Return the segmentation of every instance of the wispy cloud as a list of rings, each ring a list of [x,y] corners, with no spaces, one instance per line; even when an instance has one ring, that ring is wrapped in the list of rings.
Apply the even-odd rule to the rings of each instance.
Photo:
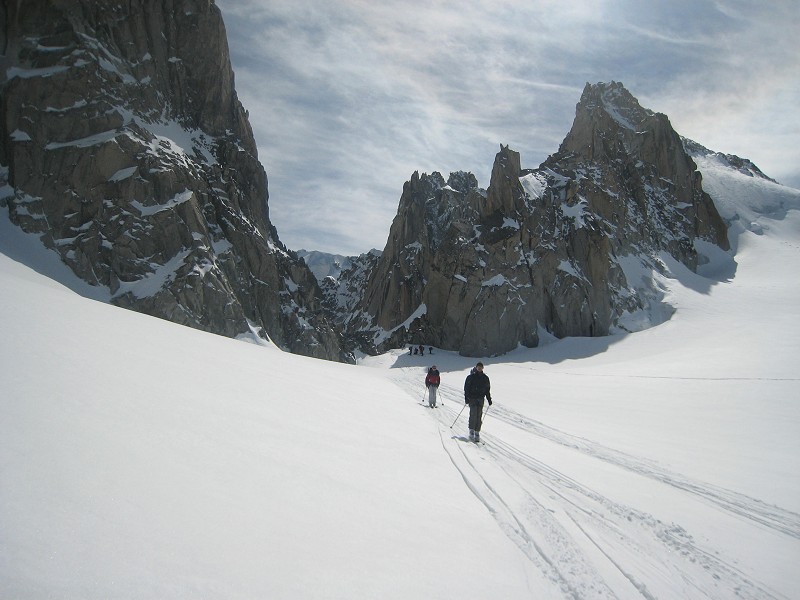
[[[373,2],[357,0],[217,0],[226,22],[239,96],[247,109],[270,182],[270,213],[282,239],[289,246],[352,254],[383,246],[404,183],[414,171],[472,170],[484,187],[500,142],[521,151],[524,166],[536,166],[556,149],[569,129],[580,92],[586,82],[621,80],[646,107],[667,113],[679,132],[711,148],[752,158],[769,175],[800,186],[798,151],[800,136],[796,106],[800,105],[799,50],[795,24],[800,20],[800,4],[790,0],[766,3],[738,0],[585,1],[535,0],[502,3],[470,0],[456,4],[442,0]]]

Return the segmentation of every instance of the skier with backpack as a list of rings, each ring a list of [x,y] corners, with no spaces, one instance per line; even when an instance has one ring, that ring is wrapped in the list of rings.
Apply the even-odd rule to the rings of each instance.
[[[480,433],[482,422],[484,399],[486,399],[491,407],[492,403],[490,388],[490,381],[487,375],[483,372],[484,366],[482,362],[478,362],[472,372],[467,377],[464,385],[465,403],[469,405],[470,409],[469,424],[469,433],[470,441],[476,442],[480,442]]]
[[[431,408],[436,408],[436,396],[440,382],[440,374],[435,365],[433,365],[429,370],[425,380],[425,384],[428,391],[428,403]]]

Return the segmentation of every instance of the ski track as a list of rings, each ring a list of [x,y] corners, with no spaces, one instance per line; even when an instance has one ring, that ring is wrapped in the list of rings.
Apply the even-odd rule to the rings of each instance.
[[[517,545],[550,588],[550,597],[573,598],[639,598],[650,600],[669,597],[696,598],[738,598],[746,600],[781,600],[787,598],[757,581],[714,551],[701,547],[685,529],[674,523],[665,523],[649,513],[621,504],[496,437],[482,433],[486,445],[467,442],[464,414],[452,425],[464,404],[461,389],[443,384],[439,389],[439,409],[430,412],[438,422],[442,447],[472,493],[482,502],[507,537]],[[750,497],[668,471],[651,461],[624,453],[550,427],[507,408],[492,405],[491,417],[534,435],[689,494],[716,507],[784,535],[800,539],[800,515]],[[416,369],[398,369],[393,378],[411,397],[418,398],[421,380]]]
[[[504,407],[493,407],[492,417],[561,445],[574,449],[642,476],[648,477],[693,494],[730,512],[758,523],[785,535],[800,539],[800,515],[733,491],[706,483],[701,483],[667,470],[645,459],[620,452],[583,438],[577,437],[547,426]]]

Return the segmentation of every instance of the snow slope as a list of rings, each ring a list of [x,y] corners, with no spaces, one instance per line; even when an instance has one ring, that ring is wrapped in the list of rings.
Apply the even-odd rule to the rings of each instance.
[[[0,218],[0,383],[0,598],[795,598],[800,580],[800,378],[796,367],[800,353],[800,192],[780,187],[781,211],[763,209],[776,203],[774,183],[754,180],[741,198],[733,185],[724,200],[736,236],[735,266],[726,255],[716,256],[699,277],[670,262],[671,275],[657,280],[676,312],[667,323],[633,335],[564,340],[485,361],[495,400],[486,417],[483,446],[467,443],[461,388],[473,360],[438,351],[424,358],[397,351],[350,366],[313,360],[184,328],[92,300],[92,290],[70,279],[48,252]],[[433,360],[443,374],[439,409],[422,406],[424,372]],[[724,189],[730,170],[705,165],[707,189]]]

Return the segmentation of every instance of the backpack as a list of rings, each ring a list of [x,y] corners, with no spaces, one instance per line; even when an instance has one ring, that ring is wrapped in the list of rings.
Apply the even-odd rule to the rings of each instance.
[[[486,376],[482,374],[476,372],[468,376],[465,387],[465,391],[467,398],[472,398],[476,399],[481,398],[486,395],[486,385],[484,381]]]

